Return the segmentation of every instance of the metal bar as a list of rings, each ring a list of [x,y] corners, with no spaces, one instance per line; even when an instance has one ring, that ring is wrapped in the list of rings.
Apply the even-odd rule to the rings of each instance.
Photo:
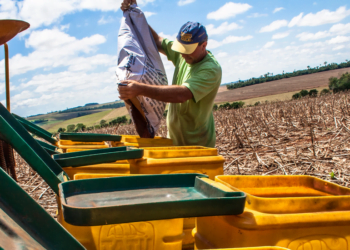
[[[8,111],[10,112],[10,85],[9,68],[9,58],[8,47],[7,43],[4,44],[5,54],[5,68],[6,86],[6,106]]]

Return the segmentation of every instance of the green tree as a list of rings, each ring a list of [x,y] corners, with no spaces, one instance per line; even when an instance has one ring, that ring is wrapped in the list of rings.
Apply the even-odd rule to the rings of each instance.
[[[109,122],[109,125],[115,125],[125,123],[128,121],[126,117],[127,116],[121,116],[123,117],[119,117]]]
[[[304,97],[310,94],[309,93],[307,90],[301,90],[300,93],[302,97]]]
[[[218,108],[218,105],[216,104],[213,105],[213,109],[215,112]]]
[[[348,90],[350,89],[350,75],[347,71],[347,73],[345,73],[338,79],[338,83],[337,87],[333,89],[333,92],[336,92]]]
[[[68,125],[67,128],[67,132],[74,132],[75,126],[74,124],[70,124],[72,125]]]
[[[332,90],[338,87],[338,78],[336,77],[330,77],[329,80],[329,89]]]
[[[108,125],[106,120],[101,120],[100,122],[100,126],[103,127],[107,126]]]
[[[66,129],[61,127],[57,130],[58,133],[62,133],[66,131]]]
[[[318,93],[318,90],[317,89],[313,89],[309,91],[309,96],[313,97],[317,97]]]
[[[95,125],[94,128],[96,129],[100,129],[102,127],[99,125]]]
[[[233,102],[231,105],[231,108],[236,109],[242,108],[243,107],[245,103],[241,101],[237,102]]]
[[[321,97],[323,95],[329,94],[327,93],[330,93],[330,90],[328,89],[323,89],[320,93]]]
[[[76,126],[75,131],[74,129],[75,132],[84,131],[86,130],[86,125],[85,125],[82,123],[78,123]]]
[[[294,94],[292,97],[293,100],[296,100],[301,98],[302,97],[300,93],[301,92]]]

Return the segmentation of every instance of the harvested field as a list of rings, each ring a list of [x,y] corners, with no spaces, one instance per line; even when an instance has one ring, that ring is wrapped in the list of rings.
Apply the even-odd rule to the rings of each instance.
[[[298,91],[302,89],[310,89],[319,87],[324,86],[328,86],[328,79],[333,76],[336,77],[342,76],[341,75],[346,72],[350,72],[350,68],[346,68],[342,69],[339,69],[318,73],[308,75],[300,76],[278,80],[254,85],[249,86],[241,88],[231,90],[227,90],[226,86],[220,87],[219,92],[216,97],[215,103],[231,102],[243,100],[253,98],[265,96],[274,95],[287,92]]]
[[[217,146],[219,153],[227,159],[224,168],[225,174],[240,175],[310,175],[330,181],[340,185],[349,187],[350,179],[350,97],[348,93],[338,93],[315,98],[305,98],[300,100],[269,103],[253,107],[234,110],[221,110],[214,112],[217,134]],[[30,169],[26,163],[16,154],[17,168],[17,173],[20,185],[55,218],[56,204],[54,194],[36,173]],[[136,134],[133,125],[123,125],[125,126],[104,128],[93,132],[116,134]],[[158,134],[162,136],[166,135],[165,120]]]

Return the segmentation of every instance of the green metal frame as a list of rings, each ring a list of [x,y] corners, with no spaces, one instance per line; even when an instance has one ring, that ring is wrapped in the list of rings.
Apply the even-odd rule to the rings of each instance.
[[[60,132],[59,137],[61,140],[67,140],[85,142],[94,142],[113,141],[120,141],[122,137],[118,135],[103,134],[85,133],[61,133]]]
[[[59,138],[63,140],[79,141],[84,142],[93,142],[114,141],[120,141],[122,137],[118,135],[103,134],[89,133],[60,133]],[[58,141],[57,139],[53,137],[52,133],[51,133],[44,129],[13,113],[12,114],[28,131],[37,136],[44,139],[54,145],[57,145]]]
[[[87,165],[91,165],[105,163],[110,163],[115,162],[119,160],[138,159],[143,157],[143,149],[136,149],[124,151],[108,149],[110,152],[105,153],[100,151],[93,154],[89,149],[89,154],[79,156],[78,154],[72,157],[66,155],[62,158],[57,157],[55,161],[62,167],[78,167]],[[83,151],[77,152],[78,153],[85,152]]]
[[[50,143],[54,145],[56,145],[58,141],[57,139],[53,137],[53,135],[49,132],[34,124],[19,116],[15,114],[12,114],[28,131],[37,136],[44,139]]]
[[[43,178],[56,194],[58,194],[58,184],[64,181],[64,176],[69,179],[67,174],[63,170],[61,166],[72,166],[77,167],[81,166],[112,162],[119,160],[141,158],[143,155],[143,149],[134,149],[125,151],[121,151],[117,148],[113,150],[109,149],[91,150],[93,152],[85,151],[74,153],[75,157],[59,159],[57,163],[49,154],[26,130],[6,109],[1,103],[0,105],[0,138],[9,143],[36,172]]]
[[[74,249],[86,249],[56,221],[37,203],[9,176],[0,168],[0,229],[6,237],[0,240],[0,248],[11,249],[5,245],[7,241],[12,243],[10,247],[14,245],[18,246],[18,249],[55,249],[59,250]]]
[[[35,139],[50,155],[60,154],[60,152],[58,152],[58,148],[52,145],[42,141]]]
[[[114,224],[165,219],[224,215],[230,215],[241,214],[244,209],[246,195],[242,192],[226,192],[200,179],[208,176],[197,174],[164,174],[162,175],[142,175],[110,178],[78,180],[62,183],[59,186],[63,215],[66,222],[78,226],[93,226],[109,224]],[[164,190],[169,194],[171,198],[164,198]],[[94,194],[99,196],[98,201],[90,197]],[[105,204],[105,202],[114,201],[116,202],[112,205]],[[75,206],[68,202],[73,198]],[[142,197],[142,199],[129,198],[138,196]],[[121,201],[127,201],[124,203],[117,203]],[[98,205],[100,200],[103,205]]]

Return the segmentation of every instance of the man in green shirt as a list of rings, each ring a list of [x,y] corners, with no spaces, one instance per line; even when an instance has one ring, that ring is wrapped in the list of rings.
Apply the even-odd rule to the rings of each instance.
[[[148,85],[134,81],[122,81],[127,85],[118,87],[120,100],[127,100],[140,95],[161,101],[170,103],[167,117],[168,135],[173,141],[174,145],[180,146],[191,145],[198,145],[210,147],[215,147],[216,136],[214,120],[212,111],[214,100],[221,82],[222,72],[221,67],[210,51],[206,50],[208,36],[204,26],[196,22],[188,22],[182,26],[176,39],[174,42],[161,37],[150,27],[153,36],[159,51],[167,56],[168,60],[174,64],[175,70],[172,85],[164,86]],[[120,9],[124,11],[132,4],[136,4],[136,0],[124,0]]]

